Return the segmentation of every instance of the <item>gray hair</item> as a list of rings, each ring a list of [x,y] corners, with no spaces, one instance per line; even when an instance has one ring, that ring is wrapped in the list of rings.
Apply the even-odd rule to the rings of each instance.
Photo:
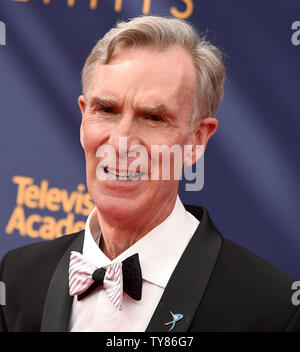
[[[222,54],[220,50],[209,42],[205,37],[200,37],[196,29],[190,24],[183,20],[172,18],[153,16],[140,16],[127,21],[118,22],[115,27],[108,31],[97,43],[92,50],[86,61],[82,71],[82,81],[83,95],[87,95],[88,87],[94,67],[99,62],[102,64],[108,64],[118,44],[124,44],[128,47],[136,47],[155,48],[163,50],[175,45],[178,45],[186,49],[190,54],[192,58],[196,69],[197,83],[193,113],[191,119],[192,125],[198,118],[211,117],[215,116],[218,107],[222,100],[224,92],[225,70],[222,60]]]

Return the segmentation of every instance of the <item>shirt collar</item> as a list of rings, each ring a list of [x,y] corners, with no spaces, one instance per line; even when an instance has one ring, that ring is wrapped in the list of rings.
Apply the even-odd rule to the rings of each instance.
[[[142,273],[143,279],[165,288],[169,279],[177,264],[183,252],[199,224],[199,222],[193,215],[186,211],[178,196],[173,209],[169,216],[161,223],[149,232],[133,245],[123,252],[112,261],[103,253],[99,247],[99,243],[101,232],[97,219],[95,207],[86,221],[84,242],[83,249],[83,254],[97,267],[101,267],[109,265],[115,261],[122,261],[133,254],[138,252]]]

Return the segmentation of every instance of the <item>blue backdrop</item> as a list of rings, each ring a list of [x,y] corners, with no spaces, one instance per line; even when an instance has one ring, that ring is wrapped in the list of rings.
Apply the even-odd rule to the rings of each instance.
[[[143,14],[166,15],[188,19],[202,32],[207,32],[209,38],[226,53],[227,81],[225,87],[225,98],[218,112],[219,130],[209,143],[205,156],[205,184],[201,192],[186,192],[181,183],[180,196],[184,202],[203,205],[208,209],[215,223],[224,236],[247,248],[292,275],[300,277],[300,224],[299,207],[300,191],[299,138],[300,124],[299,111],[300,73],[300,2],[296,0],[242,0],[122,0],[0,0],[0,13],[2,44],[5,35],[6,45],[0,45],[0,103],[1,183],[0,258],[10,249],[36,241],[53,239],[60,233],[71,232],[81,228],[92,205],[86,190],[84,155],[79,142],[80,114],[76,98],[81,94],[80,75],[85,59],[95,43],[119,18],[124,19]]]

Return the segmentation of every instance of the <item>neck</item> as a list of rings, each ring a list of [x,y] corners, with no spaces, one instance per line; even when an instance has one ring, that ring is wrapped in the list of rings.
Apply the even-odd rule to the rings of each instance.
[[[112,218],[106,214],[101,214],[97,208],[97,218],[101,229],[100,248],[105,255],[111,260],[115,258],[134,244],[154,228],[164,221],[171,213],[175,205],[177,194],[176,195],[164,201],[162,205],[160,202],[159,206],[150,205],[149,209],[146,209],[143,218],[139,217],[138,219],[133,217],[129,219],[127,218],[123,220]],[[157,209],[161,209],[161,211],[157,211]]]

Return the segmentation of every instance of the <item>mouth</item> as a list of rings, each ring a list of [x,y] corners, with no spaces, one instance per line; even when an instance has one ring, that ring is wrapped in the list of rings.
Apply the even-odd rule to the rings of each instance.
[[[126,171],[108,169],[108,167],[103,167],[104,172],[110,177],[113,179],[120,180],[136,180],[146,174],[144,172],[140,172],[134,173],[128,175]]]

